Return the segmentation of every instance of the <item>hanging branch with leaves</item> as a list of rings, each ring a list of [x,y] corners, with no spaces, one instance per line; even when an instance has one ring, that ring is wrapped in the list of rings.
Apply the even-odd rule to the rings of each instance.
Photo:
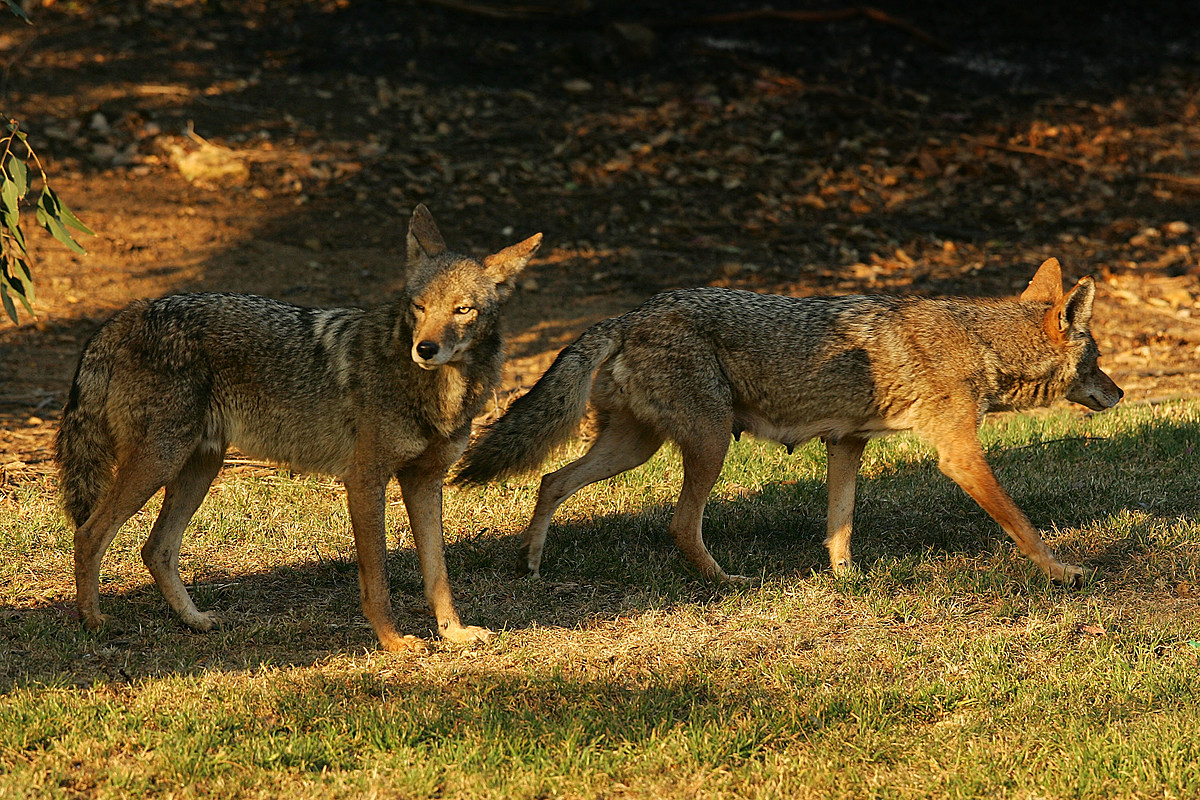
[[[84,250],[72,236],[71,230],[94,235],[61,200],[51,187],[45,170],[16,120],[8,119],[0,139],[0,274],[0,302],[13,323],[18,323],[16,301],[20,302],[29,314],[33,315],[34,288],[25,237],[20,225],[20,202],[34,194],[30,178],[30,164],[36,171],[34,177],[40,184],[36,208],[36,221],[57,240],[74,252],[82,254]]]

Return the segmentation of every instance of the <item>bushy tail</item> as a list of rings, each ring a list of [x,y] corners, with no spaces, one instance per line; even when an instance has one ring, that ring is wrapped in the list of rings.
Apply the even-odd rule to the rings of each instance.
[[[537,469],[552,451],[566,443],[575,433],[586,410],[594,374],[600,365],[620,348],[625,323],[622,317],[616,317],[599,322],[562,351],[551,366],[530,391],[516,401],[501,418],[488,426],[464,456],[461,468],[452,482],[458,484],[476,484]]]
[[[78,366],[63,414],[56,442],[56,460],[58,468],[61,504],[77,529],[87,520],[111,481],[115,452],[112,436],[105,418],[106,398],[112,371],[112,361],[89,343]]]

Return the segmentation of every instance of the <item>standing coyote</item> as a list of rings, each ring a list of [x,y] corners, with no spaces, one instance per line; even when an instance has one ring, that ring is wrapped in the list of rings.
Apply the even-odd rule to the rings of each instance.
[[[702,536],[702,511],[723,464],[730,438],[748,432],[792,447],[819,435],[827,444],[829,500],[826,543],[834,570],[849,566],[855,480],[867,439],[911,428],[937,447],[940,469],[977,501],[1051,579],[1072,585],[1082,581],[1082,569],[1059,562],[991,473],[976,433],[985,412],[1046,406],[1062,396],[1097,411],[1114,406],[1124,393],[1097,365],[1098,350],[1089,330],[1095,290],[1093,280],[1085,277],[1064,297],[1059,263],[1052,258],[1042,264],[1019,300],[901,298],[880,296],[794,298],[715,288],[662,292],[625,315],[599,322],[562,351],[543,377],[469,448],[455,482],[476,483],[537,468],[551,450],[570,439],[590,400],[597,412],[598,436],[585,456],[543,477],[534,513],[524,535],[529,572],[537,575],[550,519],[561,503],[580,488],[645,463],[668,438],[681,448],[684,471],[683,485],[669,529],[674,540],[702,576],[744,583],[745,577],[727,575],[706,550]]]
[[[340,476],[344,481],[356,548],[363,610],[384,648],[392,651],[421,647],[417,637],[399,635],[393,623],[386,577],[385,488],[393,474],[399,480],[422,570],[426,597],[443,637],[454,642],[488,638],[490,631],[461,624],[453,604],[443,553],[442,488],[445,473],[466,447],[472,419],[499,382],[503,356],[498,322],[501,304],[542,240],[540,233],[480,261],[448,251],[430,212],[418,204],[409,222],[406,285],[392,302],[373,308],[312,309],[256,296],[218,293],[184,294],[130,304],[102,327],[85,347],[68,398],[56,444],[64,508],[75,525],[75,569],[78,607],[86,626],[102,626],[98,586],[101,558],[119,528],[161,487],[166,487],[162,509],[140,553],[168,603],[189,627],[206,632],[219,622],[217,615],[198,611],[179,576],[178,563],[182,533],[221,467],[227,446],[305,470]]]

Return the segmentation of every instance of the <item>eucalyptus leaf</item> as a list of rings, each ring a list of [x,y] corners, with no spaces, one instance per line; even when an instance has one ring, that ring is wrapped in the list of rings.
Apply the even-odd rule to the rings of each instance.
[[[26,297],[23,284],[7,275],[5,271],[0,271],[0,294],[4,299],[5,308],[14,323],[18,322],[15,305],[12,301],[13,296],[19,299],[29,314],[35,316],[30,300]]]
[[[16,182],[6,176],[0,176],[0,200],[3,204],[5,223],[10,229],[19,227],[19,213],[18,213],[20,193]]]
[[[7,282],[0,279],[0,299],[3,303],[4,308],[7,314],[14,324],[19,324],[15,306],[12,301],[9,295],[9,290],[7,286]]]
[[[39,198],[38,205],[38,209],[44,209],[49,216],[57,218],[59,215],[59,202],[56,194],[50,186],[45,186]]]
[[[14,0],[5,0],[8,7],[11,12],[23,20],[28,24],[32,24],[31,20],[23,8]]]
[[[7,165],[7,172],[16,186],[18,196],[24,196],[28,190],[28,180],[27,167],[23,161],[15,156],[10,156]]]
[[[57,217],[52,217],[48,215],[44,215],[43,225],[52,236],[75,253],[83,254],[87,251],[73,239],[61,220]]]
[[[18,258],[14,260],[18,270],[18,277],[20,277],[24,288],[24,297],[27,298],[27,305],[31,314],[33,313],[31,306],[36,301],[35,292],[35,287],[30,268],[27,262],[23,258]]]
[[[95,235],[95,233],[80,221],[72,211],[56,196],[55,198],[59,206],[61,218],[65,224],[77,230],[90,235]]]
[[[10,225],[6,222],[3,226],[8,232],[12,241],[14,242],[21,255],[24,255],[28,252],[23,231],[14,223]]]

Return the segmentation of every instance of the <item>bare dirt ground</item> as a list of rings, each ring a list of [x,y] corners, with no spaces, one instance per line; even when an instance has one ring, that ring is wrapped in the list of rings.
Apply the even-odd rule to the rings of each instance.
[[[1058,256],[1069,278],[1095,273],[1100,283],[1096,327],[1106,366],[1134,403],[1197,395],[1200,349],[1200,6],[1158,0],[1080,4],[1054,1],[1017,11],[1012,3],[880,2],[874,11],[830,20],[714,17],[761,7],[746,0],[640,3],[617,0],[556,4],[333,0],[210,0],[29,2],[33,25],[2,19],[3,109],[28,131],[62,197],[98,235],[82,239],[88,255],[72,256],[43,234],[33,235],[38,319],[0,323],[0,486],[49,472],[52,436],[80,348],[101,321],[132,298],[199,289],[256,292],[304,304],[368,304],[384,300],[401,278],[406,219],[415,202],[429,204],[452,247],[482,254],[542,230],[546,243],[510,306],[508,389],[531,384],[561,346],[601,317],[622,312],[661,288],[709,284],[797,294],[872,292],[1005,295],[1019,292],[1043,258]],[[850,7],[828,2],[796,5],[835,13]]]

